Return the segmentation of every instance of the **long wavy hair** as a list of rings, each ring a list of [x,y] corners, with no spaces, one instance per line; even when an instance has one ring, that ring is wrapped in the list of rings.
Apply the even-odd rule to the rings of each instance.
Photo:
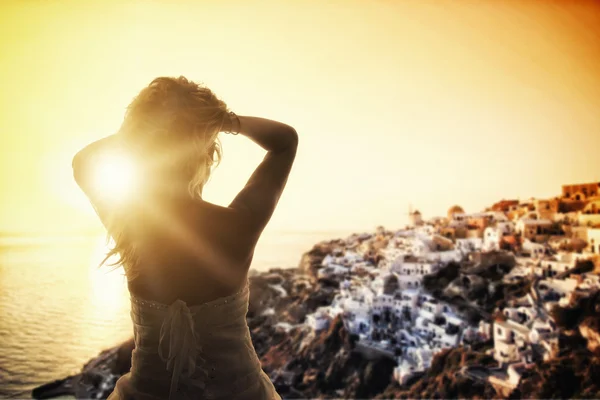
[[[200,198],[213,168],[219,164],[222,156],[222,151],[218,136],[230,114],[227,105],[206,87],[181,76],[177,78],[171,77],[158,77],[140,92],[127,107],[124,120],[117,134],[122,136],[145,160],[153,160],[151,177],[160,184],[161,180],[173,182],[173,180],[186,184],[191,197]],[[109,218],[109,234],[107,241],[112,238],[114,244],[100,265],[104,265],[112,256],[118,256],[118,260],[110,264],[117,269],[122,265],[129,282],[139,276],[138,260],[135,243],[130,232],[135,222],[133,216],[137,210],[129,209],[122,213],[116,213]]]

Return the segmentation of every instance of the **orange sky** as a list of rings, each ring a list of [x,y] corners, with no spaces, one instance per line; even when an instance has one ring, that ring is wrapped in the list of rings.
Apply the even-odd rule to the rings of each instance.
[[[278,119],[294,126],[301,138],[296,165],[269,229],[368,229],[380,224],[395,228],[405,222],[409,202],[428,216],[443,214],[454,202],[473,212],[501,198],[556,195],[562,183],[600,180],[600,2],[568,1],[316,1],[47,1],[25,0],[0,3],[0,110],[0,194],[0,231],[57,231],[99,227],[96,217],[72,180],[70,158],[82,145],[117,130],[130,99],[157,75],[182,75],[207,84],[239,114]],[[224,137],[224,160],[206,190],[207,199],[224,205],[236,194],[262,157],[262,151],[243,137]]]

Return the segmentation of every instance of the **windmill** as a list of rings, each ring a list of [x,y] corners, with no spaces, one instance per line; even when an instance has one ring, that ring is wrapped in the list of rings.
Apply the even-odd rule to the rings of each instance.
[[[409,204],[408,215],[408,219],[413,226],[415,226],[421,224],[421,215],[419,211],[418,210],[414,210],[412,204]]]

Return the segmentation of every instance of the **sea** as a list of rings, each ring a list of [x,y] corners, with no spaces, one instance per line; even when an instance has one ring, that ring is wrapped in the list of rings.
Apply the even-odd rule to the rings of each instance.
[[[84,364],[104,350],[131,338],[133,334],[129,313],[130,305],[126,282],[122,269],[97,268],[107,248],[104,236],[86,234],[73,236],[0,236],[0,398],[31,398],[30,392],[36,386],[80,372]],[[252,268],[262,272],[274,267],[297,267],[303,253],[309,250],[319,241],[346,237],[353,231],[272,231],[264,233],[256,248]]]

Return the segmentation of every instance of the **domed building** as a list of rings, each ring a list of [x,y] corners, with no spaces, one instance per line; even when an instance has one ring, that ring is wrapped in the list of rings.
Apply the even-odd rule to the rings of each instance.
[[[460,214],[465,213],[465,212],[462,207],[458,206],[459,205],[455,205],[451,207],[450,207],[447,213],[447,216],[449,220],[452,220],[455,213],[456,214]]]

